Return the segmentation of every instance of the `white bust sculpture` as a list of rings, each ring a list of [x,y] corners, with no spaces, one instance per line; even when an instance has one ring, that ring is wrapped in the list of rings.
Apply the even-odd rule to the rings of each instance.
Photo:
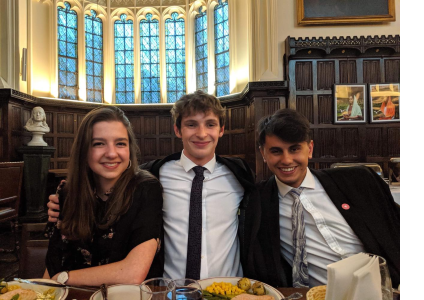
[[[27,122],[24,128],[32,133],[32,140],[28,144],[28,146],[48,146],[46,142],[43,140],[43,136],[46,132],[50,132],[50,128],[48,126],[46,122],[46,116],[43,108],[39,106],[33,108],[31,115],[31,117]]]

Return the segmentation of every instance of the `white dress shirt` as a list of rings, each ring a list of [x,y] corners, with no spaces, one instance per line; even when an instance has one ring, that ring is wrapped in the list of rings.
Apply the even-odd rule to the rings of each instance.
[[[238,228],[238,212],[239,206],[245,191],[232,172],[224,165],[217,162],[215,157],[205,165],[204,178],[202,193],[202,234],[201,267],[200,279],[218,276],[242,276],[242,268],[240,262],[240,255],[239,242],[237,234]],[[192,182],[196,173],[191,169],[197,165],[182,153],[180,160],[167,162],[160,169],[160,181],[163,187],[163,209],[165,256],[164,276],[172,279],[185,278],[186,268],[190,197]]]
[[[307,173],[301,185],[304,189],[300,197],[304,210],[306,246],[310,287],[327,284],[327,265],[360,252],[364,252],[364,246],[335,206],[325,191],[318,179],[307,168]],[[280,234],[280,246],[281,252],[285,259],[292,265],[294,252],[292,238],[292,207],[294,200],[289,191],[293,188],[279,181],[275,176],[279,192]]]

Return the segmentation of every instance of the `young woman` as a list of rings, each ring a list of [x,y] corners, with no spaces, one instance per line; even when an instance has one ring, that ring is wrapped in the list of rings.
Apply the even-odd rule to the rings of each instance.
[[[47,269],[44,277],[72,285],[87,285],[98,286],[103,283],[109,284],[128,283],[140,284],[146,277],[161,276],[160,266],[149,270],[156,252],[159,247],[162,224],[162,189],[158,180],[149,173],[138,169],[136,140],[130,124],[121,109],[111,106],[94,109],[88,113],[82,122],[72,147],[67,180],[58,189],[60,212],[59,220],[53,228],[46,258]]]

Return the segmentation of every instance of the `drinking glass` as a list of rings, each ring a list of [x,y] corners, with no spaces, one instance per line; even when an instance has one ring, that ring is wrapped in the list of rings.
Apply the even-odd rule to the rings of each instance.
[[[381,280],[382,300],[393,300],[393,296],[392,285],[391,279],[389,271],[388,266],[385,259],[383,257],[367,253],[371,256],[377,256],[379,260],[379,266],[381,278]]]
[[[144,281],[140,286],[140,292],[141,300],[175,300],[175,284],[171,279],[167,278],[163,278],[154,278]]]
[[[176,299],[174,300],[198,300],[202,299],[202,290],[201,286],[198,281],[191,279],[185,278],[183,279],[178,279],[174,280],[175,290],[175,295]]]

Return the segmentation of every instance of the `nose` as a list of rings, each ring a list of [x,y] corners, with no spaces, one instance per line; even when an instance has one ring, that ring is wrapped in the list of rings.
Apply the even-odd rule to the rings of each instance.
[[[284,153],[283,155],[282,153],[280,160],[281,164],[288,166],[292,164],[293,160],[293,159],[292,155],[288,153]]]
[[[110,146],[108,146],[106,151],[105,156],[108,158],[113,158],[117,157],[117,153],[116,149],[114,145]]]
[[[206,129],[205,126],[201,125],[197,127],[199,128],[198,129],[196,133],[197,137],[202,138],[202,139],[206,137],[207,135]]]

